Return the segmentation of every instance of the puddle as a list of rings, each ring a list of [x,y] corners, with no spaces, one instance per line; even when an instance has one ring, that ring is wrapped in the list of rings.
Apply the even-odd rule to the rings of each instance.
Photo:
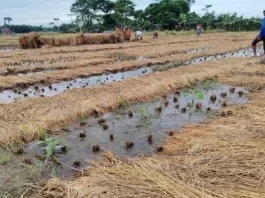
[[[234,57],[251,57],[253,56],[253,52],[251,48],[247,48],[249,49],[244,49],[234,52],[227,53],[223,54],[213,55],[209,56],[201,57],[194,58],[190,60],[184,62],[183,65],[187,65],[196,64],[203,62],[211,61],[219,59],[229,58]],[[263,50],[260,46],[260,48],[257,48],[257,56],[262,56],[263,54]]]
[[[80,162],[80,167],[75,168],[87,167],[91,161],[97,160],[103,153],[103,151],[112,151],[116,155],[123,158],[130,157],[135,157],[139,155],[151,156],[158,152],[157,148],[162,145],[163,138],[173,134],[167,132],[173,129],[181,129],[182,126],[189,123],[199,123],[203,121],[208,117],[216,114],[215,110],[220,110],[225,101],[227,105],[242,104],[247,103],[248,100],[243,93],[248,93],[242,88],[236,88],[232,91],[230,86],[222,85],[215,85],[215,88],[211,88],[207,90],[200,91],[199,93],[203,93],[204,98],[200,98],[193,94],[193,90],[190,91],[190,94],[184,93],[169,94],[166,99],[157,100],[152,102],[137,104],[119,111],[106,114],[102,116],[107,126],[104,131],[103,124],[99,124],[99,118],[91,117],[81,121],[87,123],[81,126],[80,122],[70,125],[64,131],[64,136],[60,138],[60,145],[67,147],[67,152],[63,153],[58,147],[60,153],[56,153],[55,170],[58,177],[67,177],[73,174],[72,166],[75,161]],[[42,146],[31,147],[36,143],[32,143],[24,149],[23,157],[31,159],[37,155],[45,158]],[[100,151],[95,153],[92,148],[98,149],[95,145],[99,146]],[[215,102],[210,100],[214,93],[216,98]],[[193,107],[189,106],[194,99]],[[159,107],[162,107],[162,112],[158,111]],[[80,138],[80,134],[87,137]],[[186,113],[183,112],[183,108],[186,108]],[[150,140],[150,134],[152,137],[152,141],[147,141]],[[199,106],[200,110],[194,110]],[[205,111],[210,107],[211,111]],[[132,117],[129,116],[131,110]],[[128,144],[132,142],[133,146]],[[165,104],[167,99],[168,105]],[[175,105],[179,105],[178,109]]]
[[[0,102],[4,103],[8,103],[13,102],[18,99],[29,98],[47,97],[51,97],[62,93],[67,90],[76,89],[84,87],[91,87],[97,85],[111,83],[116,81],[122,81],[128,78],[141,76],[153,73],[160,70],[165,70],[176,67],[194,64],[202,62],[209,61],[226,58],[235,57],[248,57],[252,56],[252,49],[244,49],[236,52],[227,53],[222,55],[209,56],[205,57],[198,57],[191,60],[186,61],[182,63],[171,63],[161,66],[143,67],[139,69],[111,74],[95,76],[84,78],[77,78],[72,80],[66,81],[61,82],[50,85],[37,84],[24,89],[16,88],[11,90],[7,90],[0,92]],[[258,48],[257,51],[258,56],[263,54],[262,48]]]

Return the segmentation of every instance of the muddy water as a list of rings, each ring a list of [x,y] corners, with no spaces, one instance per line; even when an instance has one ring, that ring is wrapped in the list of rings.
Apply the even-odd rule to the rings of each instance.
[[[85,87],[90,87],[101,84],[105,84],[117,81],[122,81],[128,78],[141,76],[153,73],[159,70],[164,70],[180,66],[195,64],[207,61],[211,61],[213,60],[234,57],[248,57],[252,56],[252,49],[244,49],[236,52],[227,53],[222,55],[209,56],[194,58],[194,59],[180,63],[172,63],[161,66],[143,67],[139,69],[130,71],[123,72],[119,72],[115,74],[111,74],[105,75],[95,76],[84,78],[77,78],[72,80],[56,83],[49,86],[41,84],[37,85],[31,86],[25,89],[18,89],[2,91],[0,94],[0,102],[4,103],[8,103],[13,102],[18,99],[28,98],[49,97],[57,95],[62,93],[67,90],[80,88]],[[259,47],[257,50],[258,57],[263,54],[263,50]]]
[[[0,50],[0,52],[9,52],[17,50],[17,48],[13,47],[1,47]]]
[[[210,48],[201,48],[197,49],[193,49],[185,51],[185,53],[190,53],[203,52],[210,50]]]
[[[29,97],[34,98],[41,97],[54,96],[62,93],[67,90],[85,87],[91,87],[97,85],[110,83],[116,81],[121,81],[130,77],[139,76],[148,74],[152,73],[152,68],[144,67],[146,68],[139,68],[141,69],[125,72],[119,72],[115,74],[111,74],[98,76],[94,76],[86,78],[78,78],[73,80],[52,84],[51,86],[47,86],[39,85],[31,86],[27,89],[23,90],[24,89],[8,90],[4,91],[0,93],[0,101],[4,103],[8,103],[20,98],[27,98]]]
[[[85,120],[86,124],[82,127],[79,122],[66,127],[68,130],[63,130],[64,136],[60,138],[60,146],[67,146],[67,152],[56,152],[56,161],[50,162],[55,165],[55,170],[58,177],[69,177],[73,172],[73,163],[76,161],[80,162],[80,167],[74,167],[79,169],[88,165],[102,155],[104,151],[111,151],[116,155],[123,158],[130,157],[135,157],[139,155],[150,156],[157,153],[157,147],[162,145],[163,138],[168,136],[167,130],[180,129],[184,125],[190,123],[200,123],[208,117],[216,114],[214,110],[221,109],[223,101],[227,101],[227,105],[248,103],[248,99],[244,95],[239,96],[238,92],[242,91],[247,94],[247,91],[241,88],[237,88],[232,93],[229,86],[221,85],[217,85],[217,87],[202,91],[204,96],[203,100],[198,99],[197,97],[190,94],[183,93],[179,94],[171,94],[166,97],[170,104],[166,105],[164,99],[156,101],[134,105],[118,111],[99,116],[104,119],[109,129],[104,130],[103,125],[98,123],[98,118],[91,117]],[[36,156],[45,158],[43,151],[43,146],[37,146],[33,147],[33,143],[24,148],[23,157],[31,159]],[[99,145],[100,151],[96,153],[92,152],[93,145]],[[216,102],[211,102],[210,98],[214,93],[217,97]],[[133,142],[134,145],[130,148],[127,148],[126,143],[128,141]],[[201,109],[195,111],[197,103],[201,103]],[[152,135],[152,142],[147,141],[148,135]],[[128,111],[132,111],[133,116],[129,118]],[[189,106],[193,100],[195,100],[193,107]],[[80,134],[86,135],[86,137],[80,138]],[[212,112],[205,112],[210,107]],[[156,109],[162,107],[161,113]],[[227,96],[222,96],[222,93],[227,93]],[[183,112],[183,108],[186,108],[186,113]],[[114,139],[109,139],[112,134]],[[176,104],[180,105],[177,110]],[[175,96],[178,101],[174,101]]]

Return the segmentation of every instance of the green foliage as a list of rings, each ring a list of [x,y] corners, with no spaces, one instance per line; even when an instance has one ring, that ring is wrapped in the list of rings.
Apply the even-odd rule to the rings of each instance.
[[[23,123],[21,127],[21,133],[24,134],[25,134],[28,128],[28,127],[27,123]]]
[[[243,31],[256,30],[260,28],[261,22],[260,18],[255,18],[245,19],[241,16],[237,16],[237,14],[221,14],[217,16],[215,12],[208,12],[215,8],[210,5],[206,5],[204,9],[205,13],[202,17],[194,12],[190,12],[190,9],[195,0],[158,0],[148,6],[143,10],[135,10],[135,5],[132,0],[116,0],[115,2],[110,0],[76,0],[76,2],[72,4],[71,10],[77,17],[76,23],[81,21],[84,22],[84,26],[89,29],[95,29],[114,28],[114,26],[129,26],[133,29],[154,30],[154,29],[169,30],[194,30],[199,22],[205,30],[221,29],[227,31]],[[73,25],[72,29],[74,29]]]
[[[45,140],[47,137],[48,139],[47,130],[44,128],[40,128],[39,133],[39,139],[41,140]]]
[[[151,125],[152,121],[151,118],[152,120],[152,116],[150,111],[148,107],[143,107],[139,106],[137,109],[137,113],[136,115],[138,120],[137,125],[139,127],[147,127]]]
[[[80,124],[86,124],[86,117],[83,113],[80,118]]]
[[[113,15],[117,22],[121,24],[127,24],[129,20],[129,17],[133,16],[135,11],[135,4],[130,0],[118,0],[115,2],[114,9],[114,13]]]
[[[208,90],[213,89],[219,86],[220,86],[221,83],[218,81],[207,81],[203,82],[203,83],[196,86],[196,87],[204,90]]]
[[[187,97],[192,97],[192,102],[187,105],[189,113],[189,121],[190,121],[193,114],[196,110],[195,105],[195,101],[197,100],[201,100],[201,102],[204,98],[204,93],[199,89],[195,88],[193,89],[189,89],[184,92],[184,96]]]
[[[11,152],[7,152],[2,150],[0,150],[0,165],[5,165],[9,163],[13,158],[13,156]]]
[[[54,167],[52,167],[51,173],[51,177],[54,178],[56,178],[56,172]]]
[[[119,101],[119,108],[125,108],[125,98],[123,97],[121,97]]]
[[[48,158],[49,157],[50,157],[54,155],[54,150],[56,146],[60,143],[59,141],[55,140],[52,138],[47,138],[43,141],[37,141],[35,144],[35,146],[40,145],[46,145],[45,150]]]

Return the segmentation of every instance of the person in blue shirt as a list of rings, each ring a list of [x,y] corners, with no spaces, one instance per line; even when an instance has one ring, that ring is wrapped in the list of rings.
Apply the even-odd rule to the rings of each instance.
[[[264,17],[262,21],[262,25],[260,33],[255,39],[252,44],[253,52],[254,52],[254,56],[257,56],[256,47],[257,43],[260,43],[258,42],[263,41],[264,53],[264,57],[265,55],[265,9],[263,12]]]

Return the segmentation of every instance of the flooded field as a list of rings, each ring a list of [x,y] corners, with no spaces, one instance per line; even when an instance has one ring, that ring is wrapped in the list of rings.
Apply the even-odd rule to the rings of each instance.
[[[27,87],[29,88],[23,89],[19,88],[11,90],[7,90],[0,93],[0,102],[6,103],[13,102],[18,99],[25,98],[51,97],[62,93],[68,90],[96,86],[94,85],[106,84],[108,83],[122,81],[128,78],[141,76],[150,74],[155,72],[159,70],[164,70],[176,67],[194,64],[196,64],[207,61],[213,61],[219,59],[229,58],[234,57],[251,57],[252,53],[251,49],[244,49],[239,51],[223,54],[212,56],[198,57],[191,60],[180,63],[172,63],[161,66],[143,67],[139,69],[130,71],[120,72],[113,74],[95,76],[84,78],[78,78],[71,80],[53,84],[48,85],[38,84],[31,86]],[[263,52],[262,48],[257,48],[257,55],[261,56]],[[32,73],[28,73],[28,75],[32,75]]]
[[[42,48],[32,49],[1,48],[0,52],[0,146],[0,197],[39,197],[115,197],[164,197],[182,197],[232,197],[264,197],[264,133],[264,85],[265,68],[261,60],[263,49],[258,45],[258,57],[252,58],[253,53],[249,46],[252,39],[256,36],[256,32],[238,33],[206,33],[198,37],[194,34],[182,35],[164,35],[155,41],[150,34],[140,41],[119,43],[64,46],[46,46]]]
[[[92,162],[98,159],[104,152],[109,151],[113,152],[116,156],[124,158],[142,156],[150,156],[163,150],[163,138],[170,136],[174,136],[181,127],[187,124],[195,124],[216,116],[229,116],[234,113],[226,110],[219,115],[216,111],[221,109],[226,106],[244,104],[249,102],[245,95],[248,91],[241,88],[222,85],[216,82],[207,82],[202,85],[166,96],[161,100],[145,103],[133,105],[128,107],[121,101],[119,110],[115,112],[109,113],[102,115],[96,113],[94,117],[86,118],[82,115],[78,123],[66,126],[62,129],[63,137],[52,137],[57,146],[54,148],[55,156],[49,162],[51,167],[53,167],[59,177],[69,177],[75,171],[87,167]],[[38,146],[35,141],[23,148],[22,159],[30,160],[35,163],[40,163],[46,160],[45,146],[50,145],[44,142]],[[51,170],[46,168],[42,174],[49,174]]]

